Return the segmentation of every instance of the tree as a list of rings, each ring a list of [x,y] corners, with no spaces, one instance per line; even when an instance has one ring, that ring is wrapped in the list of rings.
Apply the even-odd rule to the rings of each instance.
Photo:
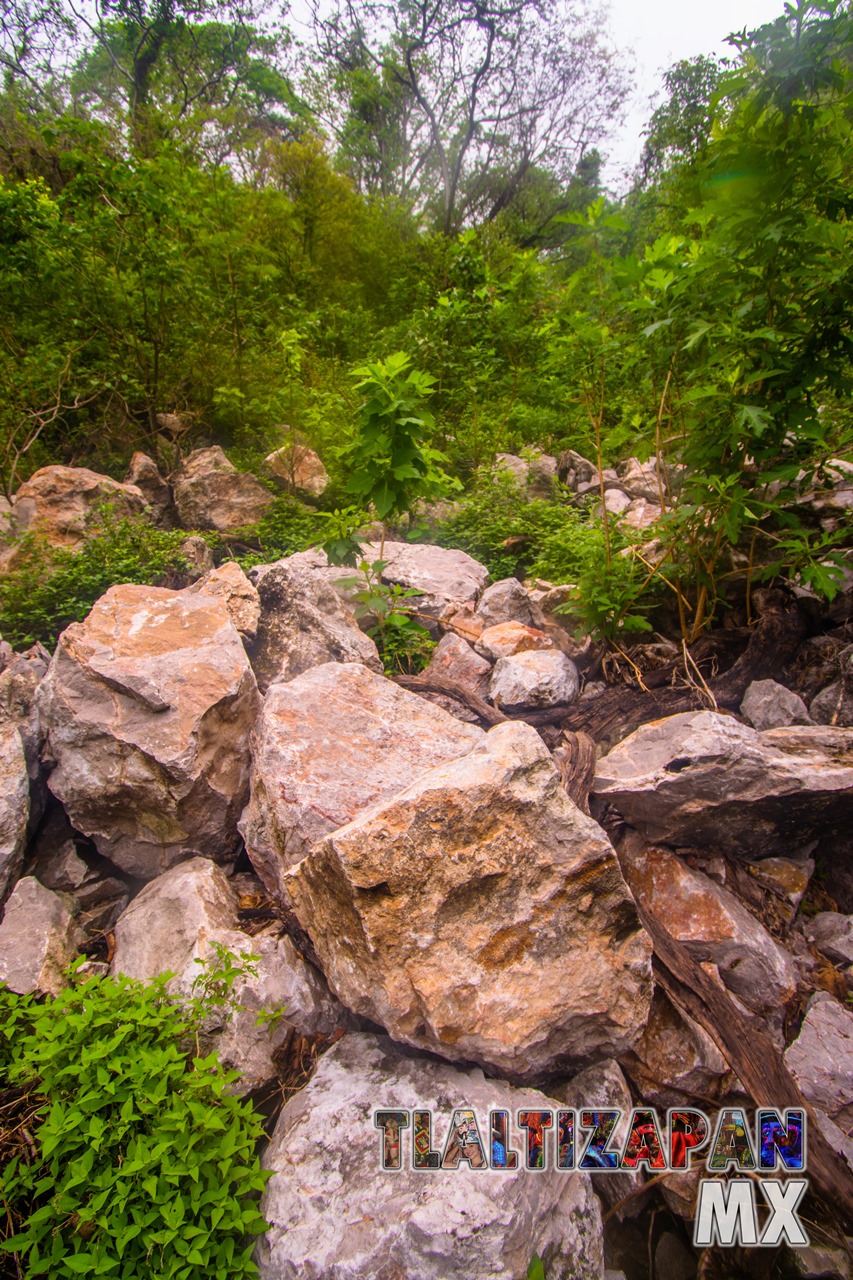
[[[411,202],[449,236],[474,219],[492,220],[513,202],[532,170],[543,167],[565,186],[581,157],[601,140],[628,92],[621,68],[605,40],[600,20],[572,0],[366,0],[346,0],[328,19],[314,15],[320,51],[336,70],[327,106],[328,118],[352,171],[370,186]]]

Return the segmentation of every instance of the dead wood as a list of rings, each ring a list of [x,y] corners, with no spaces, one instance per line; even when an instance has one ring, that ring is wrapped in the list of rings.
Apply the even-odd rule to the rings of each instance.
[[[444,677],[431,675],[423,675],[415,676],[399,675],[394,678],[396,683],[404,688],[417,693],[436,693],[451,697],[461,702],[489,726],[493,726],[506,721],[507,716],[456,682]]]
[[[563,736],[563,743],[552,753],[560,771],[563,788],[574,802],[585,814],[590,815],[589,796],[594,781],[597,756],[595,741],[587,734],[582,732],[576,733],[567,732]]]

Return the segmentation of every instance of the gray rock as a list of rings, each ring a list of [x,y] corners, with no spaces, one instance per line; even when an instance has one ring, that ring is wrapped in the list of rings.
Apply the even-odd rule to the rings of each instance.
[[[387,564],[381,574],[384,581],[416,590],[420,597],[411,599],[419,612],[431,618],[439,619],[449,612],[455,612],[459,606],[478,598],[488,579],[488,570],[463,551],[422,544],[386,541],[381,557]],[[379,560],[380,542],[366,542],[362,548],[365,558],[371,561]]]
[[[812,700],[810,710],[812,719],[817,723],[848,728],[853,726],[853,645],[838,653],[837,664],[841,671],[841,679],[834,681],[817,693]]]
[[[557,476],[566,487],[575,492],[581,483],[597,482],[598,474],[596,464],[586,458],[573,449],[567,449],[560,455],[557,465]]]
[[[818,1121],[828,1141],[841,1152],[853,1168],[853,1139],[849,1136],[853,1122],[853,1072],[849,1069],[853,1056],[853,1011],[823,991],[817,991],[811,1000],[798,1037],[785,1052],[784,1058],[804,1097],[814,1106]]]
[[[801,697],[776,681],[768,679],[753,682],[748,686],[740,707],[740,713],[752,727],[758,730],[764,730],[799,724],[811,724],[812,720],[807,707]]]
[[[22,868],[27,835],[29,812],[29,779],[25,754],[20,734],[15,723],[0,723],[0,905],[12,888]]]
[[[495,456],[494,465],[495,472],[508,472],[521,487],[526,485],[529,473],[529,463],[519,456],[506,453],[499,453]]]
[[[632,504],[632,498],[621,489],[615,487],[606,490],[604,498],[604,506],[608,513],[615,515],[620,515],[628,510]],[[597,509],[599,516],[601,513],[600,503]]]
[[[488,692],[488,683],[492,668],[490,663],[474,651],[472,647],[458,635],[448,632],[441,640],[433,651],[430,662],[423,674],[427,676],[434,675],[452,680],[479,698],[485,699]]]
[[[152,523],[158,528],[169,529],[175,526],[176,516],[170,486],[161,474],[155,461],[144,452],[136,451],[132,456],[128,471],[125,477],[125,483],[135,485],[141,492],[150,510]]]
[[[260,598],[260,618],[255,642],[248,649],[260,690],[264,693],[272,684],[290,680],[314,667],[329,663],[360,663],[381,674],[382,666],[374,641],[360,630],[352,611],[329,580],[329,575],[291,557],[251,572]],[[345,575],[347,570],[337,569],[337,576]]]
[[[29,831],[31,835],[41,818],[47,801],[47,791],[42,761],[44,738],[39,716],[36,696],[38,688],[48,669],[50,655],[39,643],[23,653],[13,655],[0,676],[0,723],[15,726],[19,732],[24,751],[29,781]]]
[[[621,484],[625,491],[633,498],[643,499],[651,503],[660,505],[661,487],[658,481],[656,466],[653,462],[641,463],[636,457],[631,457],[617,468]]]
[[[813,917],[804,924],[804,931],[807,938],[815,942],[819,950],[833,962],[842,965],[853,965],[853,916],[834,912],[822,912]]]
[[[273,685],[267,693],[257,732],[252,769],[251,798],[240,823],[251,861],[271,893],[282,893],[286,869],[303,857],[314,843],[373,804],[402,790],[412,779],[436,765],[463,755],[484,736],[481,728],[461,723],[439,708],[359,664],[328,663],[312,669],[286,683]]]
[[[185,528],[229,532],[258,523],[274,500],[274,496],[251,474],[238,472],[219,446],[193,451],[182,463],[173,477],[174,500],[181,525]]]
[[[549,498],[554,495],[557,472],[557,459],[551,455],[539,453],[530,461],[527,484],[529,493],[533,497]]]
[[[762,734],[726,715],[706,711],[682,713],[643,725],[598,761],[594,792],[653,840],[679,846],[714,848],[716,852],[751,857],[810,853],[818,839],[842,838],[849,834],[853,771],[843,750],[835,759],[829,739],[846,731],[811,726],[772,730]]]
[[[55,995],[68,983],[64,973],[75,955],[76,935],[72,901],[64,895],[58,894],[44,887],[33,876],[20,879],[6,904],[0,930],[0,981],[19,994],[39,991]]]
[[[484,1119],[492,1109],[542,1109],[554,1106],[548,1098],[532,1090],[519,1091],[474,1071],[463,1072],[429,1060],[402,1056],[389,1040],[350,1034],[320,1059],[315,1077],[283,1109],[263,1164],[274,1172],[260,1205],[270,1227],[255,1251],[261,1280],[303,1280],[310,1275],[332,1280],[408,1277],[424,1280],[514,1280],[525,1275],[534,1249],[545,1259],[549,1280],[601,1280],[603,1269],[600,1210],[587,1177],[548,1168],[542,1171],[412,1171],[407,1153],[400,1171],[382,1171],[379,1159],[380,1134],[371,1121],[373,1107],[433,1108],[438,1115],[434,1143],[442,1142],[451,1107],[470,1106]],[[408,1153],[411,1130],[403,1130],[403,1149]]]
[[[180,545],[180,552],[188,566],[187,575],[190,580],[196,580],[214,569],[214,562],[210,548],[204,538],[196,534],[183,539]]]
[[[704,1029],[677,1009],[662,989],[656,986],[647,1023],[633,1048],[620,1058],[620,1064],[633,1083],[637,1094],[645,1104],[655,1106],[663,1110],[669,1107],[690,1105],[698,1097],[711,1098],[723,1096],[731,1087],[732,1077],[728,1064]]]
[[[243,639],[249,641],[254,639],[258,629],[261,611],[261,602],[257,591],[239,566],[234,561],[225,561],[217,568],[209,570],[198,580],[186,589],[187,594],[200,594],[223,600],[232,622]]]
[[[490,682],[489,693],[494,705],[500,707],[550,707],[571,703],[576,699],[579,689],[579,676],[575,664],[562,652],[555,650],[534,650],[499,659],[495,666]]]
[[[447,761],[320,841],[286,876],[287,890],[335,993],[351,1010],[383,1026],[395,1040],[459,1061],[476,1062],[508,1078],[532,1080],[622,1051],[637,1038],[646,1019],[650,994],[650,947],[604,831],[573,804],[562,788],[559,772],[534,728],[521,722],[494,727],[466,756]]]
[[[794,1277],[799,1277],[803,1280],[850,1280],[853,1275],[853,1268],[848,1250],[840,1245],[836,1246],[822,1244],[807,1246],[790,1250],[788,1256]]]
[[[515,621],[528,625],[533,625],[534,620],[527,591],[516,578],[507,578],[494,583],[484,591],[477,604],[476,615],[486,628],[505,622]]]

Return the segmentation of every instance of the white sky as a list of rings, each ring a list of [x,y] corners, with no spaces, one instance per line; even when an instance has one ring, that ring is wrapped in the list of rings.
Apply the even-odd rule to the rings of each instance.
[[[744,28],[753,29],[782,15],[785,0],[609,0],[609,28],[614,45],[633,54],[635,65],[635,85],[624,128],[615,134],[608,149],[609,161],[605,169],[606,182],[618,189],[624,185],[623,174],[639,160],[643,142],[641,133],[653,109],[648,100],[661,88],[661,73],[677,60],[703,54],[725,56],[734,52],[725,42],[727,35]]]

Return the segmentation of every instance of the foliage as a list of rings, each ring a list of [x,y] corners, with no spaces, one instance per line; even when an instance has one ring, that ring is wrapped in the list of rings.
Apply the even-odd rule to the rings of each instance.
[[[326,529],[326,515],[307,507],[296,500],[285,496],[279,496],[271,504],[258,524],[234,534],[234,541],[258,545],[258,550],[240,555],[239,562],[244,569],[306,550],[309,546],[317,542]]]
[[[6,1165],[0,1183],[6,1219],[18,1229],[1,1246],[25,1263],[28,1276],[109,1276],[128,1280],[143,1275],[189,1280],[200,1275],[230,1280],[256,1275],[250,1238],[266,1228],[256,1206],[267,1177],[260,1169],[255,1147],[262,1135],[260,1118],[228,1089],[238,1073],[222,1071],[215,1056],[189,1057],[186,1049],[205,1011],[199,999],[180,1009],[167,995],[165,975],[146,985],[126,978],[78,978],[56,998],[44,1000],[0,990],[0,1064],[10,1085],[26,1095],[38,1119],[32,1156],[23,1146]],[[212,980],[229,987],[231,971]]]
[[[560,538],[565,534],[567,546],[571,541],[572,532],[582,524],[567,505],[539,499],[529,500],[513,475],[505,469],[482,472],[474,487],[461,503],[459,511],[451,516],[436,533],[438,544],[463,550],[486,565],[493,580],[514,576],[539,556],[549,535]]]
[[[387,562],[380,560],[370,562],[363,558],[357,565],[360,575],[339,579],[337,585],[350,591],[357,619],[369,621],[367,632],[375,641],[387,675],[414,674],[428,663],[434,644],[427,630],[412,614],[412,607],[408,602],[420,595],[417,590],[383,582],[382,574]]]
[[[18,649],[40,641],[51,649],[61,631],[73,622],[82,620],[107,588],[124,582],[168,586],[182,585],[182,576],[189,567],[181,551],[186,532],[158,530],[143,520],[117,518],[106,508],[92,532],[78,550],[53,547],[37,534],[26,534],[15,547],[13,567],[0,576],[0,635]]]

